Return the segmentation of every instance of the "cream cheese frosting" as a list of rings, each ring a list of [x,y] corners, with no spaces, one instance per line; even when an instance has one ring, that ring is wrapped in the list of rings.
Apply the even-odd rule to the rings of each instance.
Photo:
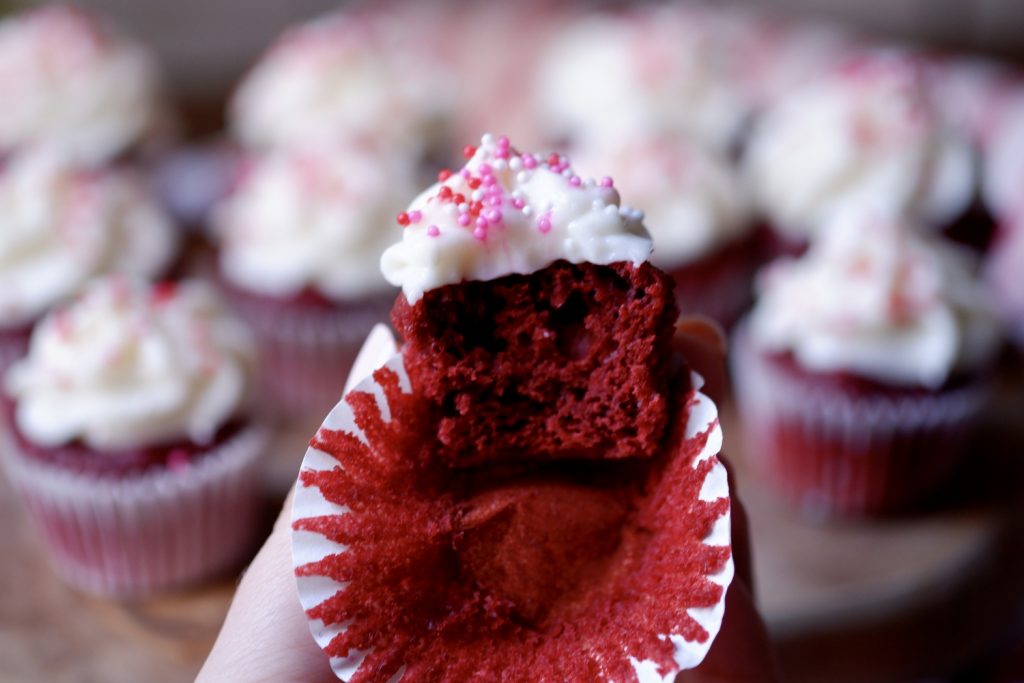
[[[305,146],[273,151],[253,160],[237,190],[216,211],[213,218],[221,241],[220,270],[230,282],[248,290],[282,298],[294,296],[309,288],[332,300],[356,300],[390,289],[380,272],[380,257],[386,247],[401,237],[401,230],[395,223],[395,217],[415,190],[414,169],[401,157],[352,141],[345,144]]]
[[[12,367],[6,377],[6,389],[16,402],[15,420],[23,435],[43,446],[57,446],[78,440],[99,451],[161,444],[187,438],[200,444],[209,442],[219,429],[242,409],[254,349],[247,330],[223,312],[211,290],[197,282],[149,286],[117,275],[92,282],[75,303],[48,316],[34,331],[27,356]]]
[[[0,328],[28,324],[51,307],[72,295],[89,279],[101,273],[116,271],[149,278],[163,274],[173,259],[177,244],[176,234],[168,218],[149,195],[142,180],[123,170],[85,171],[70,164],[62,155],[51,151],[37,150],[11,157],[0,171]]]
[[[250,148],[265,149],[293,144],[299,141],[332,137],[338,132],[392,141],[403,147],[419,145],[436,133],[450,98],[439,62],[428,50],[417,50],[408,44],[406,32],[388,30],[394,24],[386,14],[382,18],[353,11],[333,13],[288,30],[243,80],[230,105],[231,125],[237,137]]]
[[[57,5],[26,12],[0,22],[0,99],[3,103],[3,114],[0,118],[0,149],[9,150],[34,145],[49,145],[80,162],[94,164],[110,160],[133,145],[153,126],[158,114],[158,74],[154,59],[142,46],[112,31],[78,8]]]
[[[929,225],[940,226],[953,222],[967,210],[977,190],[976,160],[967,137],[956,133],[935,108],[916,60],[900,54],[869,54],[846,63],[840,70],[793,93],[767,112],[754,132],[745,164],[755,202],[780,232],[796,240],[808,240],[836,212],[886,211],[895,216],[910,211]]]
[[[484,135],[478,148],[466,147],[467,165],[457,173],[442,172],[440,181],[420,195],[397,219],[404,227],[401,241],[386,249],[381,259],[381,270],[389,283],[401,287],[407,299],[414,304],[428,290],[468,280],[489,280],[511,274],[530,274],[558,260],[605,265],[619,261],[639,265],[650,257],[652,245],[640,211],[622,205],[611,178],[585,179],[575,173],[566,157],[555,154],[547,156],[523,153],[511,147],[507,138]]]
[[[700,259],[748,234],[754,226],[751,207],[745,188],[736,170],[723,155],[679,136],[662,138],[637,138],[606,147],[579,149],[573,155],[576,167],[584,171],[603,166],[616,169],[616,186],[633,202],[644,209],[644,223],[653,238],[654,250],[651,260],[657,266],[671,269]]]
[[[676,5],[633,10],[623,14],[594,14],[579,19],[558,36],[544,58],[536,85],[537,108],[552,125],[554,137],[569,136],[575,141],[599,141],[604,138],[625,139],[637,134],[687,134],[716,149],[727,150],[733,145],[748,113],[740,89],[723,73],[714,57],[722,52],[707,27],[707,20],[699,10]]]
[[[847,372],[894,385],[939,388],[959,370],[968,371],[989,360],[998,347],[999,330],[973,275],[969,257],[952,247],[885,215],[873,216],[852,213],[839,215],[801,260],[785,259],[769,266],[759,279],[760,299],[751,317],[751,335],[761,348],[775,352],[791,352],[802,367],[815,372]]]

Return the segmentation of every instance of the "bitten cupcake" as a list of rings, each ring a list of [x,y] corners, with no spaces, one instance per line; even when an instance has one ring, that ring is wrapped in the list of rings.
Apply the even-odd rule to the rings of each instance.
[[[234,193],[213,214],[219,245],[219,276],[232,305],[256,332],[261,358],[262,395],[273,410],[289,415],[325,413],[339,398],[345,378],[363,339],[375,323],[385,321],[395,292],[382,277],[378,263],[383,250],[402,232],[396,218],[415,184],[413,163],[368,144],[337,140],[333,144],[280,149],[251,160]],[[406,224],[418,221],[416,213],[401,215]]]
[[[954,470],[983,406],[1000,337],[992,315],[963,254],[901,222],[849,213],[834,220],[801,260],[780,260],[763,273],[760,300],[737,334],[733,364],[737,398],[746,429],[749,457],[781,494],[811,514],[872,514],[907,509],[936,491]]]
[[[338,11],[287,30],[245,77],[232,98],[229,114],[232,132],[246,149],[263,151],[342,135],[346,137],[365,137],[421,161],[429,157],[443,140],[448,122],[449,85],[439,59],[427,43],[414,41],[415,33],[402,28],[388,12],[365,10]]]
[[[6,374],[9,421],[2,456],[9,480],[25,504],[58,573],[71,584],[86,591],[114,595],[141,595],[190,583],[234,566],[250,548],[258,493],[256,465],[263,441],[262,431],[248,421],[245,404],[253,348],[246,329],[225,316],[208,289],[197,283],[149,285],[115,276],[92,283],[75,303],[48,316],[35,330],[29,354]]]
[[[77,7],[68,5],[48,5],[10,17],[0,23],[0,123],[0,156],[30,146],[49,146],[81,164],[98,165],[141,150],[148,138],[160,129],[165,112],[161,105],[158,70],[151,54],[142,46]]]
[[[142,180],[130,172],[118,170],[84,170],[66,161],[64,156],[50,149],[37,149],[11,156],[0,168],[0,369],[24,353],[32,325],[51,308],[73,296],[87,280],[99,274],[116,271],[150,279],[166,274],[177,253],[177,240],[173,226],[148,193]]]
[[[595,680],[666,682],[701,662],[718,633],[733,572],[729,492],[724,468],[716,458],[722,439],[715,409],[673,345],[676,311],[670,278],[647,261],[652,248],[638,212],[621,206],[615,187],[576,175],[565,156],[520,153],[503,138],[484,137],[478,147],[467,149],[467,165],[421,194],[408,209],[422,214],[380,261],[387,279],[402,288],[392,315],[405,346],[338,403],[310,444],[297,486],[293,512],[293,550],[300,597],[313,634],[344,681]]]
[[[975,155],[966,136],[957,132],[944,118],[932,99],[920,61],[900,53],[869,53],[847,61],[838,70],[798,90],[767,111],[754,129],[744,160],[753,198],[776,238],[771,251],[799,254],[836,213],[885,211],[894,216],[910,213],[926,226],[966,240],[987,239],[990,221],[973,213],[978,181]]]
[[[707,315],[727,328],[735,322],[751,301],[753,276],[760,257],[753,216],[745,188],[735,169],[724,156],[679,137],[638,136],[618,143],[607,143],[579,150],[574,156],[578,168],[586,170],[607,167],[616,169],[615,186],[639,206],[644,207],[645,225],[651,233],[655,246],[651,261],[674,277],[678,306],[683,313]]]

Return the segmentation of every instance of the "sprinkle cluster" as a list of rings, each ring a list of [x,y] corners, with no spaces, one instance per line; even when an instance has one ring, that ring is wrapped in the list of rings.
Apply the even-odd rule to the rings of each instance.
[[[507,136],[495,137],[489,134],[483,136],[479,147],[470,145],[462,149],[466,164],[458,173],[446,168],[439,173],[436,191],[428,197],[427,203],[439,203],[453,216],[456,225],[471,231],[475,238],[486,242],[490,231],[504,227],[510,213],[516,213],[533,222],[534,227],[543,235],[552,230],[552,211],[550,206],[539,209],[531,205],[521,189],[511,189],[501,180],[513,173],[516,184],[522,185],[536,172],[555,173],[565,178],[570,188],[595,187],[611,188],[615,185],[610,177],[584,180],[574,172],[567,156],[553,153],[546,156],[520,152],[511,145]],[[414,209],[397,214],[397,223],[404,228],[418,224],[423,220],[423,212]],[[435,224],[427,226],[427,234],[435,238],[441,234],[441,228]]]

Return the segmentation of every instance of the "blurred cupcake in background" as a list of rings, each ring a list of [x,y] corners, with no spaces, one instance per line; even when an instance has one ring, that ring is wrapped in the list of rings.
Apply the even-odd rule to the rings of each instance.
[[[756,125],[746,150],[745,169],[757,209],[762,213],[775,238],[768,250],[774,253],[800,253],[835,214],[885,211],[894,217],[906,213],[931,228],[972,243],[985,243],[992,226],[989,220],[975,211],[978,183],[977,158],[968,138],[945,120],[927,85],[921,62],[913,56],[895,52],[873,52],[849,60],[835,73],[798,89],[769,109]]]
[[[26,506],[59,575],[85,591],[114,595],[141,595],[190,583],[235,566],[249,548],[259,499],[255,466],[263,443],[262,432],[250,423],[245,405],[253,348],[245,328],[224,315],[208,287],[191,282],[153,286],[115,275],[92,283],[75,303],[48,316],[34,331],[29,354],[6,374],[9,425],[1,455],[10,481]]]
[[[97,275],[115,271],[145,278],[165,277],[175,262],[179,244],[172,224],[148,193],[145,183],[131,171],[112,169],[85,170],[54,150],[48,147],[11,155],[0,168],[0,370],[24,353],[32,326],[44,313],[76,294],[85,282]]]
[[[985,140],[982,190],[985,202],[1000,224],[1019,223],[1024,209],[1024,142],[1024,87],[1017,83],[1014,87],[1008,86],[1000,102],[999,110],[990,118]]]
[[[365,137],[427,165],[433,173],[441,166],[435,159],[437,149],[446,147],[452,97],[442,62],[427,40],[415,41],[413,32],[387,10],[364,10],[338,11],[286,30],[243,80],[229,104],[230,129],[244,148],[251,152],[263,152],[335,137]]]
[[[755,225],[748,197],[735,169],[722,154],[691,143],[681,137],[647,138],[638,137],[598,148],[580,148],[574,156],[577,168],[583,171],[602,168],[616,168],[615,186],[636,205],[644,207],[645,223],[654,241],[653,263],[670,274],[675,279],[677,300],[682,313],[706,315],[726,327],[731,326],[750,303],[753,275],[759,263],[757,243],[752,237]]]
[[[213,221],[219,248],[219,276],[231,303],[255,331],[261,356],[262,396],[274,411],[298,415],[322,415],[338,400],[349,368],[364,338],[376,322],[386,322],[394,292],[380,274],[380,257],[385,248],[402,234],[396,218],[417,186],[415,162],[360,141],[335,139],[332,143],[278,149],[251,160],[234,193],[214,211]],[[416,217],[402,214],[407,224]]]
[[[23,148],[43,146],[53,148],[76,162],[94,166],[129,157],[143,156],[168,133],[168,110],[161,101],[158,69],[152,55],[142,46],[75,5],[46,5],[0,20],[0,127],[0,157]]]
[[[1001,342],[998,328],[965,254],[901,221],[851,212],[839,214],[800,260],[783,259],[767,268],[760,283],[760,299],[749,318],[741,322],[734,346],[733,368],[738,404],[745,423],[749,458],[781,495],[810,514],[874,514],[906,509],[927,497],[948,480],[983,409],[993,363]]]
[[[710,28],[708,12],[703,8],[679,4],[644,7],[618,13],[595,13],[580,16],[558,34],[542,58],[534,93],[537,111],[550,142],[573,150],[610,139],[626,140],[639,135],[658,136],[683,135],[726,154],[734,149],[749,113],[737,83],[730,79],[717,58],[725,48]]]
[[[992,295],[992,299],[1009,335],[1020,349],[1024,350],[1024,279],[1024,207],[1012,220],[1002,223],[990,253],[986,266],[986,282]]]

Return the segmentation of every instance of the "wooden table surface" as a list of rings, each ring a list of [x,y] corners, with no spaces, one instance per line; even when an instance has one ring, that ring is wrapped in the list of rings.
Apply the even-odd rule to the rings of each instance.
[[[999,487],[964,485],[976,493],[941,511],[883,523],[814,524],[803,521],[772,499],[736,456],[736,420],[729,409],[722,411],[727,451],[737,464],[737,479],[751,518],[757,577],[756,592],[788,680],[902,680],[959,668],[978,658],[1005,632],[1023,602],[1024,557],[1016,549],[1024,547],[1023,512],[1019,504],[1024,430],[994,430],[973,456],[977,462],[996,463]],[[0,480],[0,549],[0,680],[4,683],[181,683],[193,679],[216,635],[233,592],[233,577],[200,589],[137,603],[119,603],[86,597],[63,586],[52,573],[5,481]],[[268,483],[282,491],[297,468],[309,426],[282,434],[268,469]],[[1024,417],[1024,384],[1013,383],[1008,390],[1021,402],[1006,401],[994,421],[1008,426]]]

